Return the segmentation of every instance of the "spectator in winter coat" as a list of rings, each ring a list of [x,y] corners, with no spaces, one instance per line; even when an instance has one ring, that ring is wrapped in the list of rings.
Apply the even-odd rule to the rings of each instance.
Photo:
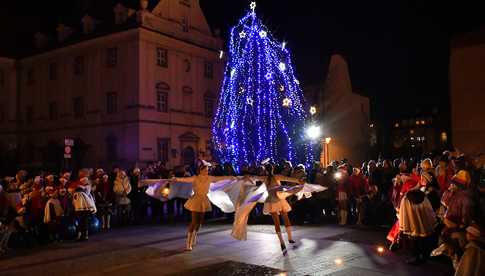
[[[466,228],[466,237],[468,242],[465,248],[464,253],[456,269],[455,276],[480,276],[485,275],[485,239],[484,230],[477,224],[472,224]]]

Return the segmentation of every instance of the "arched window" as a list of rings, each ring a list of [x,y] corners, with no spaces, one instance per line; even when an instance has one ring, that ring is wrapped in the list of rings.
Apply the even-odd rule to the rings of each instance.
[[[168,112],[168,93],[170,89],[169,85],[167,83],[163,82],[158,82],[156,85],[156,103],[157,111],[160,112]]]

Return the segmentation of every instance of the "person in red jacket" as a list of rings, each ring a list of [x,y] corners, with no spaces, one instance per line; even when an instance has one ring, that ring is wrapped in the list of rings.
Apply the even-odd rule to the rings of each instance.
[[[353,173],[349,178],[349,182],[351,194],[351,200],[353,203],[355,212],[356,212],[357,220],[356,224],[362,226],[365,212],[365,206],[363,202],[363,197],[367,196],[368,188],[368,184],[366,179],[358,168],[353,168]]]

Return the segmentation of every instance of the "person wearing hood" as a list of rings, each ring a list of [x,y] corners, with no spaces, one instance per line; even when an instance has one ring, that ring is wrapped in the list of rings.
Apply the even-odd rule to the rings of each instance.
[[[116,209],[116,213],[122,225],[125,225],[129,223],[131,212],[131,201],[128,195],[132,192],[132,187],[128,178],[125,171],[119,170],[115,179],[114,183],[113,190],[115,194]]]
[[[480,276],[485,275],[485,240],[484,229],[477,224],[474,223],[466,228],[466,237],[468,242],[465,248],[464,253],[462,257],[459,262],[455,272],[455,276]]]
[[[420,190],[420,186],[418,183],[406,193],[402,199],[399,211],[399,217],[400,231],[409,238],[409,240],[413,242],[413,249],[414,257],[406,262],[417,265],[425,262],[430,251],[430,246],[429,241],[434,231],[437,221],[433,208],[425,193]],[[420,182],[426,182],[427,180],[423,175]]]
[[[81,178],[79,179],[78,184],[73,195],[73,203],[76,216],[79,222],[78,241],[82,241],[88,239],[89,220],[91,215],[96,213],[97,211],[94,199],[91,194],[91,187],[88,178],[85,173],[80,173]]]
[[[64,214],[64,210],[63,210],[60,202],[58,199],[58,191],[52,186],[47,186],[45,189],[48,199],[45,206],[44,215],[44,222],[47,226],[50,240],[59,241],[60,237],[59,237],[61,218]]]

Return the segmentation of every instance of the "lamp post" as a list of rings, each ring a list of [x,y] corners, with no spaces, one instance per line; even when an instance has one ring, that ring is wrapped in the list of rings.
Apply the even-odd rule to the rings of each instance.
[[[324,156],[323,164],[325,164],[325,167],[328,166],[329,162],[329,146],[331,139],[331,137],[327,137],[324,139],[322,139],[323,149],[323,158]]]

